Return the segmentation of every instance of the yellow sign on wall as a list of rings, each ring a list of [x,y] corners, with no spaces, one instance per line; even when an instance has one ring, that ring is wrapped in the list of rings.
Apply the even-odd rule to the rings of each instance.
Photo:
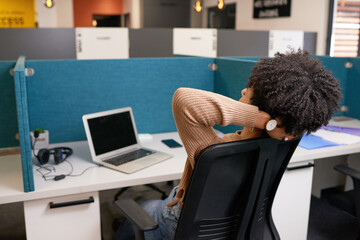
[[[36,27],[35,16],[35,11],[34,0],[0,0],[0,28],[32,28]]]

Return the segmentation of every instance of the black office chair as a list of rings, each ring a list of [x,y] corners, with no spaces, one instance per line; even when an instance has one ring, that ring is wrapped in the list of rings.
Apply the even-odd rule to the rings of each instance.
[[[187,191],[177,228],[175,239],[248,239],[252,240],[261,239],[280,239],[279,235],[272,220],[271,209],[274,197],[280,181],[289,161],[299,142],[300,137],[289,141],[280,141],[266,137],[233,142],[223,143],[210,146],[202,151],[197,160],[190,184]],[[119,209],[122,214],[132,222],[135,231],[136,239],[144,239],[143,232],[154,229],[158,226],[132,199],[123,199],[115,202],[115,206]]]
[[[166,192],[162,190],[153,184],[145,184],[145,186],[146,186],[157,192],[161,194],[161,199],[165,199],[167,196]],[[114,196],[114,201],[118,200],[119,197],[126,191],[131,187],[123,187],[125,188],[121,188]],[[168,186],[172,186],[172,181],[168,181],[167,184]]]
[[[358,239],[360,239],[360,171],[358,171],[342,164],[334,166],[334,169],[348,176],[350,176],[353,182],[354,188],[353,190],[347,191],[334,190],[327,198],[329,203],[333,205],[347,213],[357,218],[358,222]]]

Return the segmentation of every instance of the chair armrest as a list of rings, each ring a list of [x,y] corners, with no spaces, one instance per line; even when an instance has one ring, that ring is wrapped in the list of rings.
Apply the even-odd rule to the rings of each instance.
[[[342,164],[341,164],[334,166],[334,169],[342,173],[351,177],[355,180],[356,178],[356,180],[360,180],[360,172],[354,169],[349,167]]]
[[[155,222],[145,211],[145,210],[132,199],[121,199],[114,202],[115,207],[138,229],[143,232],[155,229],[158,227],[158,223]]]

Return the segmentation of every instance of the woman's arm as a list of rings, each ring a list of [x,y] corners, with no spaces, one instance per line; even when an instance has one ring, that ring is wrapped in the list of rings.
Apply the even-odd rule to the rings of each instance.
[[[257,107],[252,105],[246,104],[218,94],[201,90],[186,88],[179,88],[175,93],[173,99],[173,112],[175,121],[178,131],[188,155],[191,164],[194,168],[194,159],[200,152],[203,149],[210,145],[218,143],[223,141],[216,133],[212,127],[217,124],[224,126],[231,124],[248,127],[254,127],[254,124],[257,122],[259,111]]]

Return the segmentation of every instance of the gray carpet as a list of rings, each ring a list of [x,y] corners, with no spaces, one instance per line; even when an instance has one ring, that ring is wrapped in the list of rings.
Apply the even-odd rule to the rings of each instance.
[[[358,229],[357,220],[355,217],[351,216],[335,207],[331,205],[324,199],[320,199],[313,197],[311,199],[310,213],[308,235],[308,240],[356,240],[358,235]]]
[[[308,240],[356,240],[357,232],[357,223],[355,218],[348,215],[328,204],[325,200],[319,199],[313,197],[311,202],[309,226],[308,236]],[[14,203],[10,204],[0,205],[0,240],[26,240],[23,208],[22,203]],[[100,205],[103,240],[108,240],[112,239],[114,233],[112,225],[114,219],[121,217],[114,208],[112,203],[117,190],[100,191]],[[161,199],[161,194],[145,186],[137,186],[127,189],[120,197],[129,197],[134,199],[140,203],[149,199]],[[165,192],[169,192],[172,188],[166,182],[155,184]]]
[[[22,202],[20,203],[15,203],[0,205],[0,240],[26,240],[25,231],[24,214],[23,210],[23,206]]]

